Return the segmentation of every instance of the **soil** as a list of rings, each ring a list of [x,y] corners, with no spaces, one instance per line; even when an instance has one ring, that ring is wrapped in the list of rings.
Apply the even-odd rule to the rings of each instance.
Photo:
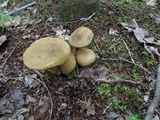
[[[4,120],[11,118],[17,120],[23,119],[32,120],[32,119],[39,120],[43,120],[47,119],[54,120],[112,120],[116,119],[127,120],[130,113],[139,115],[139,119],[143,119],[145,115],[151,100],[152,100],[155,88],[150,86],[154,79],[148,80],[152,76],[156,77],[157,59],[153,59],[153,63],[147,68],[146,64],[144,63],[146,58],[142,55],[144,48],[142,44],[138,42],[132,33],[129,33],[119,24],[113,21],[118,18],[111,18],[113,13],[116,17],[116,11],[123,10],[122,8],[116,6],[108,6],[111,4],[109,3],[102,2],[99,14],[86,21],[76,20],[67,20],[58,19],[59,13],[59,1],[40,1],[35,6],[31,7],[26,10],[19,13],[22,19],[21,23],[15,27],[11,27],[4,31],[0,30],[0,35],[6,35],[7,39],[0,47],[0,65],[2,66],[0,69],[0,104],[4,100],[9,102],[11,104],[0,105],[3,112],[0,112],[0,119]],[[64,29],[70,30],[70,34],[80,26],[84,26],[90,28],[94,34],[94,40],[89,47],[97,53],[97,59],[92,65],[85,67],[77,66],[73,73],[67,76],[62,74],[58,75],[53,75],[48,72],[31,70],[26,67],[23,63],[23,54],[29,45],[38,39],[47,36],[56,36],[55,29],[62,25]],[[136,71],[140,77],[141,84],[136,84],[139,79],[135,77],[130,77],[135,84],[120,82],[110,84],[112,89],[118,84],[121,86],[125,85],[128,89],[135,88],[138,92],[134,93],[130,96],[123,96],[120,90],[116,92],[111,92],[110,98],[102,98],[97,88],[104,85],[106,82],[98,82],[94,79],[99,75],[104,77],[102,73],[106,75],[108,69],[112,75],[114,74],[123,75],[134,74],[130,71],[136,67]],[[124,55],[123,51],[116,51],[119,43],[113,44],[119,37],[120,35],[126,42],[136,58],[135,60],[142,62],[142,66],[147,69],[148,73],[139,67],[123,61],[106,61],[101,59],[108,58],[118,58],[117,55]],[[127,109],[122,109],[113,107],[114,101],[108,99],[118,96],[125,101],[125,105],[127,105]],[[32,1],[26,0],[27,1],[14,0],[16,8]],[[109,35],[109,28],[113,28],[120,32],[118,36]],[[46,11],[47,11],[53,16],[53,21],[51,22],[47,20],[49,17]],[[160,116],[160,108],[156,108],[155,115]],[[147,19],[146,23],[155,24],[153,19]],[[112,40],[107,46],[106,39],[106,38],[111,38]],[[157,14],[158,8],[153,8],[153,13]],[[155,31],[159,35],[160,29],[157,28]],[[141,19],[137,22],[141,25],[143,20]],[[7,10],[11,10],[13,6],[9,6]],[[145,8],[143,12],[147,14],[147,10]],[[145,102],[144,97],[149,97]],[[107,70],[100,71],[105,67]],[[147,58],[152,59],[151,55]],[[28,22],[26,17],[30,18]],[[21,110],[22,111],[18,113],[17,110]],[[130,59],[129,55],[126,59]],[[116,54],[113,54],[114,49]],[[121,11],[122,13],[127,11]],[[105,51],[104,55],[102,51]],[[121,63],[122,67],[119,67]],[[151,95],[147,95],[148,92]]]

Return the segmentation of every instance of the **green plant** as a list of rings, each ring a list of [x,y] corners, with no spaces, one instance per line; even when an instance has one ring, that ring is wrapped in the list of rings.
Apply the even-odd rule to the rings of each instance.
[[[134,67],[131,72],[132,72],[132,77],[130,78],[141,81],[142,79],[138,72],[136,67]]]
[[[136,114],[133,114],[129,115],[129,120],[139,120],[139,116]]]
[[[123,111],[126,110],[127,107],[122,101],[118,100],[113,102],[114,109]]]
[[[153,61],[154,60],[146,60],[145,63],[149,69],[149,67],[150,67],[154,64]]]
[[[111,88],[109,84],[105,84],[104,86],[98,87],[98,90],[102,97],[103,96],[109,96],[111,92]]]
[[[111,40],[110,38],[106,38],[105,43],[108,44],[112,41]]]
[[[7,15],[3,13],[3,10],[0,10],[0,26],[2,27],[2,31],[4,31],[5,27],[5,22],[10,22],[8,23],[13,24],[12,19],[14,19],[14,17]]]
[[[77,74],[76,67],[71,73],[67,75],[67,79],[72,80],[72,79],[76,79],[78,76],[78,72]]]
[[[12,0],[8,0],[8,4],[12,6],[14,3],[14,1]]]
[[[104,49],[102,51],[101,49],[100,55],[105,57],[106,53]]]

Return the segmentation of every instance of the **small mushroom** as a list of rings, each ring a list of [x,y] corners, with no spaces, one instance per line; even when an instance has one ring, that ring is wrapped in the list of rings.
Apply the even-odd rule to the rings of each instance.
[[[78,64],[82,66],[86,66],[89,65],[95,61],[96,57],[95,53],[90,49],[86,48],[80,48],[77,52],[76,59]]]
[[[69,55],[68,59],[61,65],[59,66],[59,70],[64,74],[68,74],[72,72],[76,65],[76,60],[74,54],[71,52]]]
[[[88,45],[90,45],[88,44],[92,41],[93,37],[93,33],[89,28],[85,27],[80,27],[74,31],[69,37],[69,44],[73,46],[74,47],[79,48],[84,47]]]
[[[30,69],[39,70],[45,70],[62,64],[66,61],[71,51],[70,45],[65,41],[58,38],[46,37],[44,37],[32,43],[26,50],[23,55],[23,61],[26,66]]]

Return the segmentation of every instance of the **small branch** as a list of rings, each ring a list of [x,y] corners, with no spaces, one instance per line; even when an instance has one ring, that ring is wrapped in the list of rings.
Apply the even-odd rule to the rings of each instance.
[[[129,83],[137,85],[137,84],[141,84],[143,82],[129,80],[114,80],[100,79],[96,79],[96,81],[100,81],[105,82],[110,84],[113,83],[119,83],[121,82],[125,83]]]
[[[154,78],[154,76],[145,68],[140,64],[133,63],[133,62],[126,59],[120,57],[119,59],[107,58],[103,58],[100,60],[106,61],[104,60],[113,61],[121,61],[129,63],[134,65],[138,67],[143,70]]]
[[[80,18],[81,21],[86,21],[91,19],[97,12],[94,12],[93,14],[89,16],[84,18]]]
[[[130,50],[125,41],[122,39],[123,42],[127,50],[132,62],[135,64],[135,62],[132,57]]]
[[[145,117],[145,120],[152,120],[152,118],[153,118],[156,107],[157,107],[160,100],[160,65],[159,63],[157,70],[157,75],[156,84],[156,88],[155,92],[154,97],[148,109],[147,113]]]
[[[103,108],[103,113],[101,114],[106,114],[107,109],[109,109],[112,104],[111,102],[104,110]]]
[[[32,2],[26,5],[16,9],[17,10],[14,10],[7,14],[7,15],[11,15],[23,10],[27,8],[36,4],[36,1],[35,1],[33,2]]]
[[[100,49],[98,45],[96,40],[93,39],[93,41],[99,53],[100,53]],[[98,34],[97,41],[99,39],[99,35]]]
[[[19,44],[20,42],[20,40],[12,50],[8,56],[4,61],[1,67],[3,68],[5,65],[8,59],[10,58],[14,51],[17,47]]]

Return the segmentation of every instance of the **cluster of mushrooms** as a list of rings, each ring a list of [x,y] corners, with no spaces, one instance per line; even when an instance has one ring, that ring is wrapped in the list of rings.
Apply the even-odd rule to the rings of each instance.
[[[85,27],[80,27],[74,31],[69,37],[69,38],[68,42],[58,38],[49,37],[45,37],[38,40],[32,43],[26,50],[23,55],[23,61],[26,66],[30,69],[37,70],[48,70],[52,73],[55,74],[59,73],[57,72],[59,71],[64,74],[68,74],[72,72],[74,69],[77,63],[82,66],[86,66],[89,65],[95,61],[96,57],[95,53],[90,49],[86,48],[87,45],[89,45],[93,38],[93,33],[89,28]]]

